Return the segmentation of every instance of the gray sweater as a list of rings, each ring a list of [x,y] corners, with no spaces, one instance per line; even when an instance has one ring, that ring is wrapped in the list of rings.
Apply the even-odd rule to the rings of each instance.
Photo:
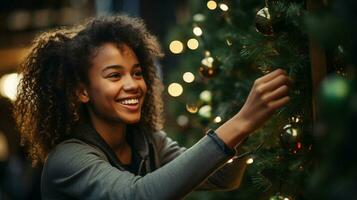
[[[55,149],[51,151],[44,165],[41,183],[41,191],[43,200],[77,199],[108,200],[126,200],[153,199],[157,200],[166,199],[182,199],[195,189],[206,190],[231,190],[238,187],[243,176],[245,165],[243,161],[237,159],[230,163],[226,163],[234,155],[222,149],[223,142],[214,134],[206,135],[193,146],[188,149],[180,147],[163,132],[158,132],[153,134],[135,133],[133,148],[137,150],[142,159],[138,175],[134,175],[123,168],[113,152],[96,131],[91,127],[86,125],[77,129],[75,138],[69,139],[57,145]]]

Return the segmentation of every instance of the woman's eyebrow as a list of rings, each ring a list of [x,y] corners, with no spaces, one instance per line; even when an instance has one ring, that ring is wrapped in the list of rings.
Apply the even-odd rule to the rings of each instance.
[[[110,66],[105,66],[103,70],[102,68],[102,72],[104,72],[110,69],[124,69],[124,67],[120,65],[108,65]]]
[[[112,69],[122,69],[126,68],[121,65],[114,64],[116,65],[111,65],[104,67],[105,68],[101,71],[104,72],[107,70]],[[134,68],[141,67],[140,63],[137,63],[133,64],[132,68]]]

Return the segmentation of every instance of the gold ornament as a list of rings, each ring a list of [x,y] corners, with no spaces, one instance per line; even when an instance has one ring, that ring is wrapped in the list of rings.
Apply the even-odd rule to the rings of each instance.
[[[215,76],[219,73],[219,67],[220,63],[216,60],[218,59],[213,58],[208,51],[206,51],[205,56],[206,57],[202,59],[201,64],[202,64],[199,69],[200,74],[204,77],[209,78],[211,78]]]
[[[197,113],[198,111],[198,105],[195,103],[187,103],[186,106],[186,110],[191,113]]]
[[[269,11],[270,10],[266,7],[263,8],[257,12],[255,19],[255,23],[257,32],[258,32],[264,35],[268,36],[272,36],[273,34],[273,30],[271,17]]]

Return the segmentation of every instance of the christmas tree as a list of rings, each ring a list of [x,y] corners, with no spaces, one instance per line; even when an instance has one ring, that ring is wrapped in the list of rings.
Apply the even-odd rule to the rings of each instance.
[[[303,190],[312,165],[312,99],[308,36],[303,24],[307,12],[305,1],[267,0],[205,1],[191,0],[190,5],[192,16],[187,24],[180,25],[173,29],[168,38],[168,45],[171,51],[179,61],[178,67],[168,77],[168,109],[172,116],[178,116],[176,120],[168,121],[167,130],[177,140],[183,145],[190,146],[202,136],[205,128],[215,128],[238,112],[243,105],[253,83],[255,79],[277,68],[284,69],[294,81],[294,85],[291,91],[291,101],[288,105],[281,109],[261,128],[254,133],[241,145],[243,149],[240,155],[246,157],[248,166],[245,178],[240,189],[234,191],[221,193],[201,192],[191,194],[188,199],[303,199],[307,197]]]

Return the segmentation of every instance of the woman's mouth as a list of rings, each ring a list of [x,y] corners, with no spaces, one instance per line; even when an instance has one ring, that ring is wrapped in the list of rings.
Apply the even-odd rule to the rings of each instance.
[[[128,110],[132,112],[138,111],[140,106],[139,102],[139,98],[126,98],[128,99],[119,100],[118,102],[124,107]]]

